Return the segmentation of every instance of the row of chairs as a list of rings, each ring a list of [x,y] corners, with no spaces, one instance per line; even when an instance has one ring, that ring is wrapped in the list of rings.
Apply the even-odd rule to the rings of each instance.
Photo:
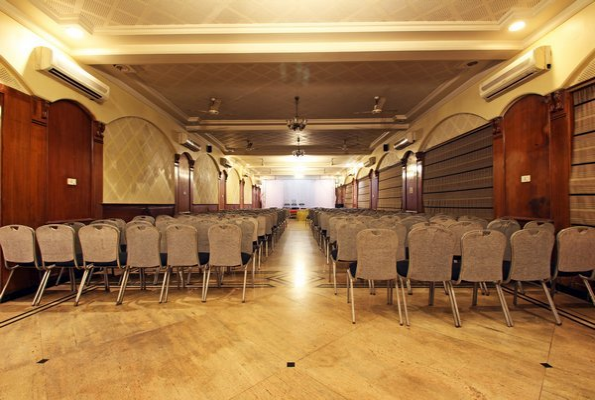
[[[409,259],[399,261],[399,237],[393,229],[363,229],[356,234],[357,259],[348,266],[348,300],[352,306],[352,320],[355,324],[355,311],[353,299],[353,283],[357,278],[369,281],[388,280],[389,304],[392,304],[392,288],[396,286],[400,323],[403,323],[399,298],[399,285],[405,311],[405,323],[409,325],[404,281],[413,280],[431,283],[429,305],[433,304],[433,285],[442,281],[450,300],[455,326],[462,326],[453,286],[464,281],[473,283],[472,305],[477,305],[478,285],[489,281],[495,285],[507,325],[512,328],[513,323],[501,286],[510,282],[538,282],[542,287],[558,326],[561,321],[547,283],[562,275],[568,276],[575,275],[580,276],[587,286],[593,303],[595,299],[589,283],[595,279],[595,229],[590,227],[571,227],[560,231],[556,237],[549,229],[530,228],[517,231],[511,237],[511,262],[503,260],[508,239],[502,232],[489,229],[470,230],[461,236],[461,256],[458,260],[454,251],[457,238],[454,232],[445,227],[437,225],[415,226],[408,234]],[[553,266],[550,259],[557,239],[557,259]],[[518,285],[514,285],[514,303],[516,306]]]
[[[61,270],[56,284],[66,269],[70,274],[71,290],[75,290],[75,270],[80,269],[83,273],[75,300],[76,305],[95,270],[103,271],[105,290],[110,291],[108,270],[123,269],[117,303],[121,305],[131,272],[139,272],[141,290],[146,288],[146,270],[153,270],[156,284],[161,270],[164,274],[159,302],[167,301],[171,274],[175,270],[179,277],[178,284],[183,286],[190,281],[192,268],[203,272],[203,287],[202,300],[206,301],[210,271],[216,269],[218,286],[221,286],[224,270],[242,269],[245,273],[241,300],[245,302],[245,293],[248,263],[252,259],[252,278],[254,283],[256,257],[264,242],[273,242],[273,236],[281,234],[287,215],[274,210],[259,212],[241,212],[211,215],[206,218],[190,215],[182,215],[175,218],[168,216],[139,216],[127,223],[119,219],[108,219],[93,221],[89,226],[81,223],[53,224],[45,225],[35,229],[20,225],[10,225],[0,228],[0,243],[4,257],[4,266],[11,271],[0,295],[1,302],[16,268],[35,268],[43,273],[32,304],[39,305],[51,274],[56,268]],[[257,236],[261,217],[277,225],[271,226],[268,235],[265,227],[262,237]],[[188,270],[187,279],[182,275]]]

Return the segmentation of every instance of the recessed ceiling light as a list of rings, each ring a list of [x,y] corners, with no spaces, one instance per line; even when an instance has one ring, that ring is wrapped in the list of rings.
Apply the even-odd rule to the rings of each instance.
[[[84,31],[82,28],[75,26],[70,26],[65,28],[65,31],[68,36],[74,39],[81,39],[85,36]]]
[[[508,29],[510,32],[514,32],[519,31],[525,28],[526,24],[525,21],[519,20],[520,21],[516,21],[510,24]]]

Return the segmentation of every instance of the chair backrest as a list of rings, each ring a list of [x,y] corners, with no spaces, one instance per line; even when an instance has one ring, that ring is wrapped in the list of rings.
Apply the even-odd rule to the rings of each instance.
[[[119,266],[120,264],[119,257],[119,245],[120,241],[119,237],[120,233],[116,226],[109,224],[94,223],[80,228],[79,235],[83,256],[84,264],[91,263],[114,263]]]
[[[453,217],[441,215],[437,215],[439,216],[434,216],[429,219],[429,221],[434,223],[438,223],[446,227],[447,227],[457,222]]]
[[[161,266],[160,247],[160,233],[157,227],[151,225],[141,224],[134,224],[126,227],[127,245],[127,259],[126,263],[128,266],[141,268],[144,267],[157,267]]]
[[[515,232],[510,238],[512,252],[511,267],[509,279],[521,281],[534,281],[548,279],[551,277],[551,260],[552,252],[555,240],[553,233],[543,229],[523,229]]]
[[[209,219],[200,219],[194,222],[193,221],[193,226],[197,229],[198,237],[198,251],[201,253],[209,253],[210,249],[209,239],[208,232],[211,226],[218,224],[217,220]]]
[[[408,233],[409,249],[409,262],[408,277],[415,280],[435,282],[440,281],[447,281],[451,280],[452,270],[452,263],[454,254],[455,234],[446,228],[438,225],[431,225],[413,229]]]
[[[249,216],[245,216],[240,218],[242,219],[242,220],[250,222],[253,226],[254,227],[253,229],[252,242],[256,242],[258,239],[258,221],[255,217]]]
[[[465,215],[458,217],[457,221],[471,221],[479,223],[482,227],[482,229],[486,229],[488,225],[488,221],[486,219],[479,217],[471,215]]]
[[[196,228],[190,225],[177,223],[169,225],[166,229],[167,255],[167,265],[180,267],[191,266],[199,265],[198,254],[198,234]]]
[[[110,225],[119,229],[120,231],[120,228],[117,222],[109,219],[99,219],[91,222],[90,224],[105,224]]]
[[[150,222],[146,220],[142,219],[137,219],[139,220],[134,220],[130,221],[125,225],[126,229],[131,226],[140,225],[145,225],[152,226],[154,225]],[[164,222],[159,222],[162,223]]]
[[[215,224],[210,227],[208,232],[209,242],[209,266],[238,266],[242,264],[241,254],[242,232],[240,227],[234,224]]]
[[[342,221],[337,226],[337,259],[341,261],[356,261],[357,259],[356,237],[359,232],[367,228],[366,223],[358,221],[350,222]]]
[[[37,267],[37,258],[35,244],[35,234],[33,229],[27,226],[21,225],[8,225],[0,228],[0,245],[2,249],[5,266],[7,262],[18,264],[33,263]]]
[[[338,223],[345,220],[345,218],[341,216],[334,216],[329,219],[329,239],[331,243],[337,242],[336,241],[336,227]]]
[[[397,233],[390,229],[365,229],[357,233],[356,237],[357,255],[357,266],[356,277],[368,280],[389,280],[397,278],[396,268],[398,240]]]
[[[574,226],[560,231],[557,236],[557,261],[556,266],[557,271],[568,272],[585,272],[595,270],[595,228],[584,226]]]
[[[78,233],[81,227],[85,226],[85,224],[81,222],[66,222],[62,224],[69,226],[73,228],[75,232],[75,250],[77,254],[82,254],[82,251],[79,238]]]
[[[467,232],[475,230],[483,230],[482,226],[478,223],[474,221],[459,221],[452,224],[448,225],[448,229],[455,233],[455,243],[454,256],[461,256],[461,239],[463,235]]]
[[[520,230],[520,226],[518,222],[512,219],[495,219],[488,224],[487,229],[493,230],[497,230],[503,233],[507,238],[507,246],[505,250],[504,261],[511,261],[511,249],[510,238],[516,231]]]
[[[75,232],[73,228],[69,226],[61,224],[49,224],[38,227],[35,232],[40,252],[42,264],[45,268],[46,264],[73,262],[77,267],[75,238]]]
[[[241,253],[252,254],[253,252],[253,236],[255,227],[252,221],[248,221],[243,219],[237,219],[233,222],[240,227],[242,233],[241,244]]]
[[[394,222],[399,222],[401,219],[401,217],[395,214],[389,214],[387,215],[383,215],[379,218],[385,220],[391,220]]]
[[[259,215],[255,218],[257,218],[258,224],[258,228],[257,235],[260,237],[265,236],[266,232],[266,217],[263,215]]]
[[[461,240],[461,273],[459,277],[459,281],[478,282],[499,282],[503,280],[503,274],[502,270],[503,260],[507,240],[504,234],[498,231],[485,229],[487,230],[473,230],[463,233]]]
[[[141,215],[133,217],[133,221],[136,220],[142,220],[147,221],[154,225],[155,223],[155,218],[151,216],[145,215]]]
[[[529,221],[524,225],[523,229],[533,229],[537,228],[542,229],[546,229],[551,232],[555,234],[555,227],[551,222],[545,221]]]

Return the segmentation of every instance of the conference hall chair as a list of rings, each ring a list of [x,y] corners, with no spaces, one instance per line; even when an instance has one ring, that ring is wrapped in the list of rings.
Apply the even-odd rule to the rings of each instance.
[[[506,322],[508,327],[513,327],[513,322],[504,295],[501,285],[504,279],[503,272],[503,259],[506,246],[506,238],[504,234],[498,231],[492,230],[471,230],[463,234],[461,240],[461,258],[459,278],[455,284],[459,284],[463,281],[473,283],[473,289],[472,306],[477,306],[477,301],[478,285],[485,282],[492,282],[495,286]]]
[[[146,269],[154,269],[158,272],[162,268],[160,252],[160,232],[155,226],[143,224],[134,224],[126,227],[127,245],[127,256],[119,292],[117,298],[116,305],[122,304],[124,296],[132,270],[138,270],[140,278],[140,290],[146,290]]]
[[[247,275],[247,263],[250,259],[242,256],[242,229],[238,226],[234,224],[217,224],[210,227],[208,233],[210,250],[209,265],[209,269],[207,273],[207,285],[205,289],[205,301],[208,288],[209,275],[212,268],[217,270],[218,287],[222,282],[223,273],[222,268],[239,269],[243,270],[244,274],[242,292],[242,302],[245,302],[245,298]]]
[[[76,291],[75,275],[74,271],[79,268],[76,251],[76,236],[75,231],[72,227],[60,224],[49,224],[38,227],[35,232],[35,236],[39,247],[41,259],[41,268],[44,272],[37,294],[33,301],[33,306],[39,306],[51,273],[55,268],[66,268],[69,272],[72,293]]]
[[[178,276],[178,287],[182,286],[185,287],[185,282],[183,276],[184,269],[195,267],[201,269],[198,254],[198,234],[196,228],[188,224],[182,224],[178,223],[169,225],[166,230],[167,254],[167,260],[159,302],[162,303],[167,302],[169,291],[171,274],[175,270]],[[207,278],[204,270],[209,268],[204,266],[203,271],[203,278],[202,301],[206,301],[205,282]]]
[[[241,253],[242,265],[246,265],[252,260],[252,285],[254,288],[255,282],[255,268],[256,266],[254,253],[253,238],[255,227],[252,221],[247,220],[238,218],[232,222],[240,227],[242,235],[241,240]]]
[[[435,282],[443,282],[445,290],[448,294],[453,314],[455,327],[460,327],[461,323],[452,282],[458,280],[458,275],[453,267],[454,248],[456,238],[454,233],[447,228],[439,225],[430,225],[413,229],[408,233],[409,249],[409,260],[397,262],[397,270],[402,289],[406,323],[409,327],[409,321],[405,291],[405,279],[426,282],[430,282],[429,299],[429,304],[433,305],[434,287]]]
[[[79,261],[79,264],[82,264],[82,251],[79,238],[78,233],[81,227],[85,226],[85,224],[81,222],[69,221],[71,222],[64,222],[63,225],[69,226],[73,228],[75,232],[75,251]],[[59,285],[65,268],[61,268],[55,283],[56,287]],[[72,279],[70,283],[73,283]]]
[[[471,215],[465,215],[458,217],[457,221],[471,221],[479,223],[482,227],[482,229],[487,229],[488,223],[486,219],[479,217]]]
[[[139,220],[143,220],[149,222],[153,225],[155,224],[155,218],[151,216],[145,215],[141,215],[133,217],[133,221]]]
[[[515,282],[539,282],[542,287],[555,319],[556,325],[561,325],[561,321],[558,314],[557,310],[546,284],[552,278],[551,269],[551,258],[555,240],[554,235],[546,229],[523,229],[515,232],[511,237],[511,263],[504,262],[504,273],[505,279],[504,283]],[[514,299],[514,304],[517,304],[517,297],[518,286],[515,286]]]
[[[356,322],[355,313],[354,282],[358,279],[366,280],[370,282],[381,281],[387,281],[387,304],[391,305],[393,302],[393,287],[397,288],[397,303],[399,315],[399,321],[402,326],[403,322],[401,307],[398,290],[396,283],[398,276],[395,268],[397,260],[398,238],[397,233],[390,229],[365,229],[357,233],[356,237],[357,255],[357,262],[350,265],[347,271],[349,286],[347,293],[347,302],[351,303],[352,323]]]
[[[545,221],[529,221],[524,225],[523,229],[532,229],[537,228],[546,229],[552,233],[553,234],[555,234],[555,227],[551,222]]]
[[[455,234],[455,247],[454,251],[455,261],[459,261],[461,257],[461,239],[466,232],[477,230],[483,230],[482,226],[478,223],[474,221],[459,221],[451,224],[446,227]]]
[[[99,269],[103,272],[105,292],[109,292],[110,288],[108,273],[108,269],[119,268],[126,262],[126,254],[120,251],[120,234],[119,230],[116,226],[109,224],[94,223],[80,228],[79,233],[79,237],[81,245],[83,258],[83,274],[75,300],[75,306],[78,305],[84,288],[88,284],[95,269]]]
[[[20,269],[32,269],[41,270],[38,262],[35,239],[35,232],[32,228],[22,225],[7,225],[0,228],[0,246],[2,249],[4,263],[4,267],[9,271],[9,275],[0,294],[0,303],[4,296],[15,270]],[[33,300],[35,301],[37,297],[37,292]]]
[[[561,230],[557,236],[557,257],[556,268],[554,274],[554,282],[558,277],[577,276],[582,280],[586,287],[592,302],[595,306],[595,294],[591,286],[590,282],[595,281],[595,228],[584,226],[575,226]]]
[[[511,261],[511,246],[510,239],[513,234],[520,229],[520,225],[517,221],[513,219],[500,218],[492,221],[488,224],[487,229],[500,231],[506,236],[507,240],[507,246],[505,250],[504,259],[506,261]]]
[[[349,269],[350,265],[357,262],[357,254],[356,239],[357,233],[367,228],[366,224],[362,221],[357,220],[350,222],[344,221],[337,224],[337,249],[332,251],[332,269],[334,294],[337,295],[337,280],[336,275],[337,271],[337,267],[342,266]]]

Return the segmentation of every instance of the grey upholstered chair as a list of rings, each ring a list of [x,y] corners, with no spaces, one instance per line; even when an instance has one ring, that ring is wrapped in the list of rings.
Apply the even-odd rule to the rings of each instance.
[[[454,254],[455,258],[459,257],[460,259],[461,253],[461,239],[466,232],[477,230],[483,230],[482,226],[478,223],[474,221],[459,221],[450,224],[446,227],[455,234],[455,247]]]
[[[471,215],[462,215],[464,216],[460,216],[456,219],[459,221],[471,221],[479,223],[482,227],[482,229],[486,229],[488,225],[488,221],[486,219],[479,217]]]
[[[242,295],[242,302],[245,302],[245,298],[247,275],[247,265],[243,263],[242,256],[242,231],[240,227],[234,224],[217,224],[210,227],[208,232],[210,253],[209,262],[209,270],[207,273],[207,284],[210,271],[210,269],[217,269],[218,273],[218,282],[220,285],[223,274],[222,268],[240,268],[244,271]],[[208,287],[205,288],[205,301]]]
[[[348,273],[349,288],[347,294],[347,301],[351,302],[352,322],[355,323],[355,313],[354,282],[357,278],[369,281],[387,281],[387,303],[392,305],[393,297],[393,292],[398,276],[395,268],[397,260],[398,238],[397,234],[394,230],[388,229],[364,229],[357,233],[356,237],[357,255],[357,263],[351,264]],[[401,308],[397,285],[397,303],[399,314],[399,319],[401,326],[403,323]]]
[[[493,282],[495,286],[505,318],[506,322],[509,327],[513,327],[513,322],[509,312],[501,285],[504,279],[503,274],[503,259],[506,246],[506,238],[504,234],[498,231],[492,230],[472,230],[463,234],[461,240],[461,262],[459,278],[456,284],[462,283],[460,281],[472,282],[474,285],[473,290],[472,305],[477,306],[477,300],[478,284],[486,282]]]
[[[167,254],[167,259],[159,303],[167,302],[169,292],[171,273],[176,270],[178,277],[178,286],[186,284],[183,275],[184,268],[201,267],[198,254],[198,234],[196,228],[188,224],[177,223],[169,225],[166,230]],[[205,270],[209,267],[203,266],[203,278],[202,301],[205,301],[206,292],[205,291],[205,284],[207,277]]]
[[[512,219],[496,219],[492,221],[488,224],[487,229],[501,231],[507,238],[507,246],[505,250],[504,259],[506,261],[511,261],[511,251],[510,238],[516,231],[520,230],[520,225],[516,220]]]
[[[556,270],[554,274],[554,279],[560,276],[579,276],[584,283],[587,289],[593,304],[595,304],[595,295],[589,281],[595,281],[595,228],[584,226],[574,226],[560,231],[557,236],[557,255]]]
[[[242,265],[246,265],[252,260],[252,282],[253,288],[255,283],[255,278],[256,258],[254,252],[253,238],[255,227],[252,221],[238,218],[232,222],[239,226],[242,232],[241,245],[241,251]]]
[[[83,291],[93,271],[98,268],[103,270],[104,282],[105,290],[109,292],[110,288],[108,276],[108,269],[115,268],[121,268],[121,264],[125,261],[125,255],[120,252],[120,233],[118,228],[111,224],[93,223],[93,224],[81,227],[79,231],[79,237],[81,245],[83,257],[83,267],[84,271],[75,300],[75,305],[78,305]]]
[[[126,227],[127,245],[127,257],[120,288],[116,304],[118,305],[122,304],[123,298],[127,287],[130,274],[133,269],[138,269],[140,277],[140,290],[146,290],[146,275],[145,270],[148,268],[159,270],[161,269],[160,242],[160,232],[154,225],[136,224]]]
[[[81,262],[78,264],[82,264],[82,251],[79,238],[78,233],[81,227],[85,226],[85,224],[81,222],[71,221],[69,222],[64,222],[63,225],[67,225],[74,229],[75,233],[75,251],[78,258]],[[55,283],[56,286],[59,285],[65,268],[61,268]],[[73,272],[70,277],[71,279],[71,284],[75,283],[72,278],[74,274]]]
[[[74,270],[78,268],[75,240],[76,235],[74,229],[70,226],[59,224],[50,224],[41,226],[36,229],[36,237],[40,252],[41,260],[41,268],[44,272],[36,297],[33,302],[34,306],[39,305],[47,284],[51,272],[56,268],[66,268],[69,272],[72,292],[76,292],[76,287]]]
[[[154,225],[155,223],[155,218],[151,216],[145,215],[141,215],[133,217],[133,221],[136,220],[142,220],[147,221]]]
[[[413,229],[408,233],[409,249],[409,260],[397,262],[397,269],[401,285],[404,303],[406,324],[409,325],[406,296],[404,294],[405,283],[403,279],[430,282],[429,305],[433,305],[434,283],[443,282],[445,289],[449,295],[455,326],[460,327],[461,323],[455,295],[451,282],[458,280],[458,275],[454,274],[453,267],[454,247],[456,238],[454,233],[443,226],[431,225]]]
[[[8,277],[0,295],[0,302],[4,296],[7,288],[16,269],[29,268],[40,270],[36,252],[35,233],[32,228],[22,225],[7,225],[0,228],[0,245],[2,249],[4,265],[6,269],[10,271]],[[37,293],[33,301],[36,301]]]
[[[529,221],[524,225],[523,229],[532,229],[537,228],[546,229],[552,233],[555,234],[555,227],[551,222],[545,221]]]
[[[337,249],[332,252],[332,265],[333,285],[335,296],[337,293],[337,280],[336,275],[338,266],[344,266],[348,268],[350,264],[357,262],[357,254],[356,239],[357,233],[368,228],[364,222],[356,221],[351,222],[343,221],[337,224]]]
[[[551,278],[551,258],[555,240],[554,235],[546,229],[523,229],[512,234],[511,239],[512,258],[510,264],[505,263],[505,284],[511,281],[520,282],[525,282],[536,281],[540,283],[553,313],[556,324],[560,325],[561,321],[554,303],[546,284]],[[515,285],[514,304],[517,303],[517,287]]]

